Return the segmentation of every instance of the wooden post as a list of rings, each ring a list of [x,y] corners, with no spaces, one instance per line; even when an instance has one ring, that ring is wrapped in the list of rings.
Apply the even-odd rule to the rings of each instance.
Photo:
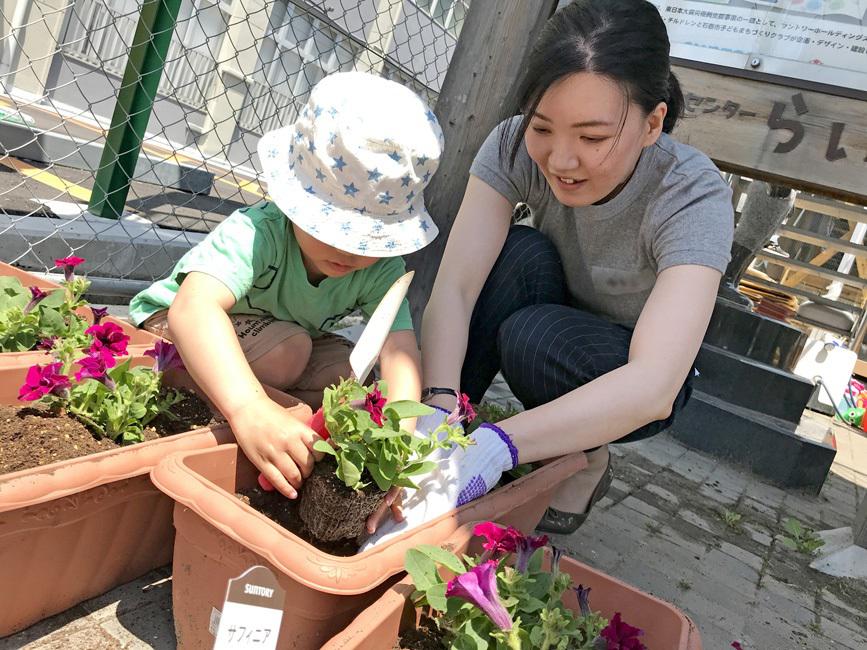
[[[863,548],[867,548],[867,497],[862,499],[862,500],[856,514],[852,529],[854,544]]]
[[[421,251],[407,258],[407,265],[417,273],[410,289],[410,299],[416,331],[420,331],[421,318],[429,297],[449,232],[463,197],[472,161],[487,135],[500,121],[518,112],[517,85],[530,49],[545,22],[557,7],[557,0],[475,0],[471,5],[434,110],[445,134],[445,147],[438,171],[425,192],[426,205],[440,231],[436,240]]]

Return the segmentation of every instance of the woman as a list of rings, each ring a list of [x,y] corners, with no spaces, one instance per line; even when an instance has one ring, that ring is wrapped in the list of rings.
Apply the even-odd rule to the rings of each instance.
[[[498,125],[475,157],[463,202],[454,223],[423,322],[422,347],[426,402],[451,411],[458,390],[478,402],[499,370],[526,410],[495,425],[484,424],[474,435],[478,444],[454,452],[437,476],[405,504],[406,528],[484,493],[511,466],[589,449],[590,467],[560,488],[538,529],[563,534],[576,530],[611,479],[607,443],[638,440],[666,429],[689,398],[693,365],[711,315],[720,278],[729,260],[733,225],[730,190],[708,157],[669,136],[683,108],[683,95],[670,69],[668,36],[658,10],[646,0],[577,0],[551,17],[531,54],[521,97],[522,114]],[[509,225],[517,203],[530,207],[534,228]]]

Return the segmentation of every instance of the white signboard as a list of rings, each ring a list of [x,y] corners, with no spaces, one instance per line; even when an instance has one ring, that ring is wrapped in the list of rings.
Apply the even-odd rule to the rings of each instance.
[[[659,9],[668,30],[672,56],[680,59],[759,72],[859,91],[867,91],[867,0],[758,0],[751,2],[743,0],[649,0]]]

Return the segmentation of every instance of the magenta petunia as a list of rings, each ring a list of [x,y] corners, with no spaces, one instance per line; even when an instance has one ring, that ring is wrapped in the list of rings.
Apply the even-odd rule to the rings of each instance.
[[[55,265],[64,269],[65,279],[68,282],[73,279],[74,272],[74,268],[86,261],[85,259],[77,256],[67,256],[69,257],[55,259]]]
[[[730,646],[736,650],[744,650],[740,642],[736,641],[733,641]]]
[[[106,349],[112,354],[116,356],[123,356],[127,354],[127,347],[130,337],[124,333],[121,327],[114,323],[110,322],[93,325],[86,329],[85,333],[91,335],[93,340],[89,350],[91,352]]]
[[[638,638],[644,634],[643,630],[632,626],[622,621],[620,612],[616,612],[614,616],[602,631],[600,636],[607,641],[607,646],[606,650],[647,650],[646,646]]]
[[[46,298],[48,294],[38,287],[34,286],[30,286],[29,290],[31,294],[31,298],[23,310],[25,314],[29,313],[35,306],[45,298]]]
[[[29,368],[25,378],[25,384],[20,388],[18,399],[22,401],[36,401],[49,394],[63,396],[70,386],[69,378],[61,373],[62,363],[57,362],[42,366],[36,365]]]
[[[115,384],[108,375],[108,370],[116,365],[116,360],[110,351],[106,348],[102,348],[97,350],[89,351],[89,355],[75,362],[82,368],[75,375],[75,379],[80,382],[88,378],[96,379],[106,385],[110,390],[114,389]]]
[[[366,394],[363,408],[370,414],[371,420],[379,426],[383,426],[383,410],[386,403],[386,399],[382,395],[378,388],[374,388]]]
[[[153,349],[144,352],[145,355],[155,359],[155,364],[154,369],[158,372],[164,372],[174,368],[183,369],[184,365],[175,345],[168,341],[161,340],[156,342]]]
[[[52,334],[52,336],[41,339],[35,346],[36,349],[41,350],[48,352],[52,350],[56,341],[58,340],[58,336]]]
[[[468,395],[464,393],[459,393],[457,399],[457,403],[453,411],[447,416],[447,424],[452,425],[463,422],[470,423],[476,418],[476,414],[473,408]]]
[[[519,542],[524,536],[522,532],[512,527],[503,527],[491,521],[482,523],[476,525],[473,531],[473,535],[484,537],[486,541],[483,543],[483,547],[488,557],[496,557],[501,554],[516,552]]]
[[[500,630],[508,630],[512,628],[513,622],[508,612],[500,600],[496,580],[496,571],[498,564],[494,559],[472,568],[466,572],[457,576],[448,582],[445,596],[460,598],[480,608]]]
[[[98,325],[101,323],[102,319],[106,317],[108,313],[108,307],[102,307],[102,308],[90,306],[91,311],[93,316],[93,324]]]

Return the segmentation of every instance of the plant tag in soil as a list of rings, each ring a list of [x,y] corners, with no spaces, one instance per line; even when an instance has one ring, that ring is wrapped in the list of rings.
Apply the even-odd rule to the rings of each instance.
[[[220,617],[214,650],[276,650],[283,610],[285,591],[280,587],[274,574],[265,566],[253,566],[236,578],[229,581],[225,600]]]

